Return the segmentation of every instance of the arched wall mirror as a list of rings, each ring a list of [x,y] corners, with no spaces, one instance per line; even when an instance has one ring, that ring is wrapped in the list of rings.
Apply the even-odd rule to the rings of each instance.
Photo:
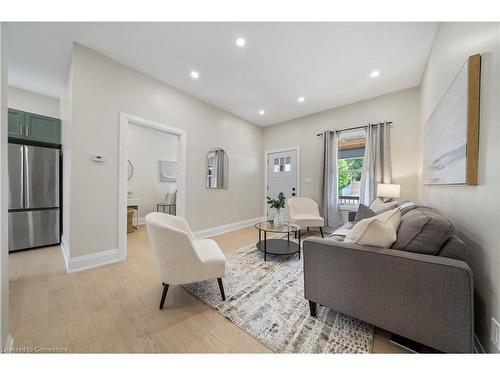
[[[133,165],[129,159],[128,162],[128,180],[130,180],[133,175],[134,171]]]
[[[227,153],[220,148],[210,150],[207,156],[207,180],[206,187],[209,189],[226,189],[228,185],[228,162],[229,164]]]

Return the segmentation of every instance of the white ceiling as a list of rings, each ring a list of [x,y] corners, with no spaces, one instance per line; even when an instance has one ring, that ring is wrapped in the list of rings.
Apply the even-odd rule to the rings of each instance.
[[[7,41],[9,84],[22,88],[58,97],[62,96],[66,73],[69,65],[73,40],[79,42],[129,66],[156,78],[178,89],[261,126],[265,126],[407,88],[419,85],[437,27],[437,23],[352,23],[8,23],[7,28]],[[243,48],[237,47],[234,40],[238,37],[246,38],[246,44]],[[192,69],[199,71],[201,77],[195,81],[189,77]],[[377,79],[370,78],[370,73],[377,68],[381,73]],[[303,104],[296,101],[299,95],[307,98]],[[266,110],[264,117],[257,114],[260,109]]]

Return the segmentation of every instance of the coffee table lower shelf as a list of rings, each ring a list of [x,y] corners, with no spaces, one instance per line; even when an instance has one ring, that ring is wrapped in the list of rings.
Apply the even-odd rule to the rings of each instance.
[[[267,260],[267,255],[277,255],[281,256],[288,255],[298,254],[298,258],[300,259],[300,247],[298,243],[284,239],[267,239],[257,242],[256,248],[264,253],[264,260]]]

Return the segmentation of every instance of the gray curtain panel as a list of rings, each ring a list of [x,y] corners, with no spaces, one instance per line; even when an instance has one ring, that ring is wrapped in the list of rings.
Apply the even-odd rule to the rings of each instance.
[[[377,184],[382,183],[391,183],[391,177],[392,173],[391,169],[390,136],[390,124],[384,123],[382,124],[368,124],[366,132],[366,142],[363,166],[361,180],[360,203],[369,206],[376,197]]]
[[[337,187],[338,183],[338,168],[337,164],[338,148],[338,132],[334,131],[327,131],[323,133],[323,149],[322,172],[322,189],[321,214],[325,221],[325,226],[334,227],[341,224],[340,212],[338,209],[338,191]]]

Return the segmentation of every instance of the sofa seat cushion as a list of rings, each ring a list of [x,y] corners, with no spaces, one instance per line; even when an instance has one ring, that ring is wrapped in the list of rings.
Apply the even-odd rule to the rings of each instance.
[[[434,255],[438,255],[443,245],[447,242],[454,232],[454,228],[452,223],[437,212],[431,209],[425,208],[416,208],[409,211],[402,216],[401,223],[397,232],[397,239],[391,248],[399,250]]]
[[[383,213],[370,218],[364,219],[355,224],[351,230],[347,234],[344,241],[361,245],[374,246],[388,248],[396,241],[396,232],[400,223],[401,217],[399,207]]]
[[[331,239],[339,241],[344,241],[345,237],[350,229],[354,226],[355,222],[347,222],[335,230],[329,237]]]

